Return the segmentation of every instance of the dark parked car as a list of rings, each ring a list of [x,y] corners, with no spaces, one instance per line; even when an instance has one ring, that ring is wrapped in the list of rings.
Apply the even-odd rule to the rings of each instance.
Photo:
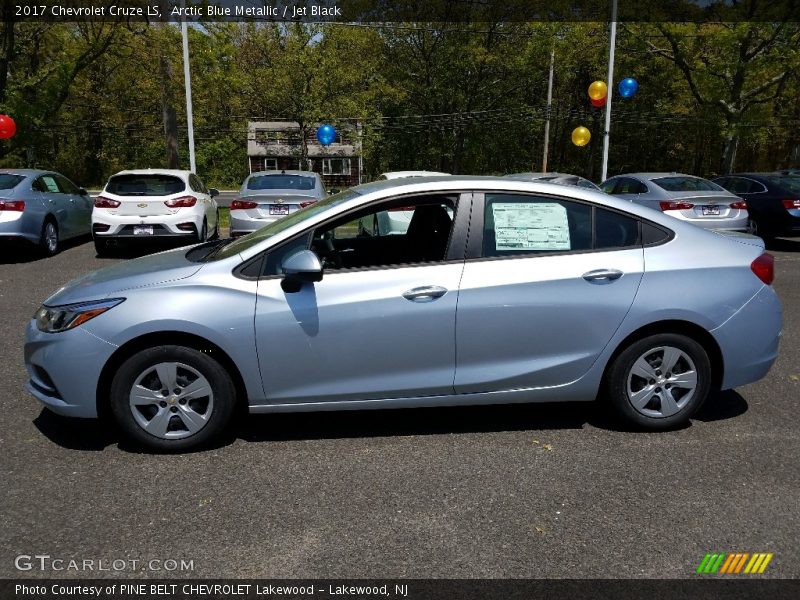
[[[766,239],[778,236],[800,236],[800,175],[795,175],[780,173],[739,173],[716,178],[714,182],[747,201],[749,217],[749,228],[752,233]]]
[[[57,172],[29,169],[0,169],[0,239],[28,242],[39,247],[47,256],[58,253],[61,240],[90,233],[90,221],[93,204],[88,193]]]

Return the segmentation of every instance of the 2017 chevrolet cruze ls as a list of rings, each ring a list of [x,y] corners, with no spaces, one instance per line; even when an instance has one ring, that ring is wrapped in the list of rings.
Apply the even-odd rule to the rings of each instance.
[[[367,184],[325,199],[239,239],[215,241],[117,264],[73,281],[48,298],[28,326],[25,359],[30,378],[26,388],[53,412],[83,418],[109,413],[129,438],[155,451],[185,450],[209,443],[227,426],[237,403],[245,403],[251,413],[605,399],[622,417],[647,429],[665,429],[687,421],[713,390],[733,388],[764,378],[777,356],[782,312],[772,287],[773,261],[758,237],[710,232],[655,211],[590,190],[502,178],[445,177]],[[357,227],[362,219],[397,208],[414,211],[405,234],[383,235]]]

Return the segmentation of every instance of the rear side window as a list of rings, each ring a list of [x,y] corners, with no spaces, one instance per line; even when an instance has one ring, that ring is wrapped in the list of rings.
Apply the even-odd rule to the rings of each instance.
[[[302,190],[313,190],[317,180],[313,177],[299,175],[277,174],[271,175],[251,176],[247,183],[247,190],[287,190],[291,189]]]
[[[701,178],[685,176],[672,176],[653,179],[652,181],[664,190],[674,192],[711,191],[722,191],[723,188],[711,182]]]
[[[111,176],[106,187],[106,192],[122,196],[165,196],[185,191],[186,187],[182,179],[173,175],[151,174],[130,174],[126,175]]]
[[[25,178],[24,176],[9,174],[0,174],[0,189],[7,190],[15,188],[18,184],[22,182]]]
[[[523,254],[559,253],[578,251],[603,250],[632,247],[640,244],[639,220],[626,215],[586,204],[564,200],[505,194],[486,194],[484,216],[483,257],[509,256]]]

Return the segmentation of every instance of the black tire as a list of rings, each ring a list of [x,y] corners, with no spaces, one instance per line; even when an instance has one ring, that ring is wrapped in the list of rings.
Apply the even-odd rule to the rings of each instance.
[[[609,401],[619,415],[628,422],[645,429],[662,430],[673,428],[687,422],[705,401],[711,389],[712,373],[709,357],[702,345],[687,336],[676,334],[657,334],[634,342],[614,359],[607,372],[605,382],[605,392]],[[682,356],[673,365],[675,373],[661,371],[661,363],[667,356],[661,349],[666,348],[676,349]],[[634,366],[640,358],[652,369],[653,379],[646,380]],[[651,398],[645,406],[636,407],[629,393],[629,389],[643,401]],[[691,393],[685,386],[693,371],[697,382]]]
[[[208,227],[206,219],[204,218],[201,228],[196,237],[197,237],[196,242],[201,243],[207,241],[208,237]]]
[[[53,256],[58,253],[60,246],[60,242],[58,234],[58,227],[56,223],[52,218],[48,217],[43,224],[39,242],[40,251],[47,257]]]
[[[220,238],[220,220],[219,211],[217,208],[216,215],[216,223],[214,233],[209,239],[212,240],[216,240]]]
[[[231,420],[236,402],[235,387],[228,372],[214,359],[212,354],[184,346],[164,345],[143,350],[130,357],[121,365],[112,381],[110,396],[110,406],[113,417],[123,434],[137,445],[156,452],[178,452],[198,449],[208,445],[221,435]],[[182,402],[176,399],[181,395],[170,393],[160,401],[142,405],[140,410],[131,406],[130,395],[137,381],[142,385],[149,383],[146,389],[147,394],[157,395],[159,386],[165,386],[160,381],[160,374],[154,374],[156,365],[177,364],[177,389],[188,389],[192,384],[191,376],[199,374],[210,388],[210,395]],[[186,413],[200,416],[206,422],[195,432],[189,432],[188,421],[183,418]],[[164,435],[155,435],[145,430],[143,422],[156,425],[157,416],[166,427]],[[197,400],[201,405],[191,405]],[[182,388],[182,383],[188,381],[187,385]]]
[[[109,252],[107,240],[95,238],[93,238],[93,241],[97,257],[101,257],[108,256]]]

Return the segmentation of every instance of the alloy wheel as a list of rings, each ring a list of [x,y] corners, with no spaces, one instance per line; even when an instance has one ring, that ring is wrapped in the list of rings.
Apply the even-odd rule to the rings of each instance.
[[[659,418],[669,417],[678,413],[690,402],[698,387],[698,377],[695,365],[691,358],[684,350],[671,346],[661,346],[649,350],[641,355],[633,364],[628,373],[626,389],[628,400],[635,410],[645,416]]]

